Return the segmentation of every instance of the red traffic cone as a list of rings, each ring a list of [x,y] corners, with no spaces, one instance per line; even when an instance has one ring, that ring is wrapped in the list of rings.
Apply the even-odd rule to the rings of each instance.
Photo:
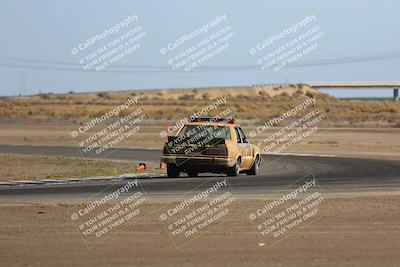
[[[165,169],[166,167],[164,162],[160,161],[160,164],[159,169]]]
[[[144,163],[139,163],[139,164],[136,169],[137,171],[141,171],[142,172],[146,170],[146,164]]]

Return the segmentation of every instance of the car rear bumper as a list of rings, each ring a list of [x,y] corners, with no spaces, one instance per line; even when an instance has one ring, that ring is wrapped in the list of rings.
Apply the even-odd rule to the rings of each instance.
[[[161,157],[162,162],[169,164],[173,164],[185,166],[213,166],[227,167],[231,167],[235,164],[236,160],[234,158],[225,156],[214,156],[198,155],[194,156],[184,155],[166,154]]]

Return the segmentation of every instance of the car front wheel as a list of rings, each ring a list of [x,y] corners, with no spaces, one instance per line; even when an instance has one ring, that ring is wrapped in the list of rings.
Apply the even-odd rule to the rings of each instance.
[[[251,168],[247,173],[247,175],[257,175],[259,171],[260,159],[258,155],[257,156],[254,162],[252,167]]]

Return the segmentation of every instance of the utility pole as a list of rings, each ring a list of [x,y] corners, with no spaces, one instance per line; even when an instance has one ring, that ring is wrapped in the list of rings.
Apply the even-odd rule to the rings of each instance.
[[[21,96],[25,95],[26,91],[25,93],[25,89],[26,77],[25,72],[20,72],[20,81],[19,96]]]

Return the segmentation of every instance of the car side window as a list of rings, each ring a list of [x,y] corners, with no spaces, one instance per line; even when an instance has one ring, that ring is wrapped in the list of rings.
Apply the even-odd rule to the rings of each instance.
[[[241,138],[239,131],[237,127],[235,127],[235,131],[237,142],[238,143],[242,143]]]
[[[243,130],[239,127],[239,131],[242,138],[242,142],[244,143],[248,143],[246,136]]]

